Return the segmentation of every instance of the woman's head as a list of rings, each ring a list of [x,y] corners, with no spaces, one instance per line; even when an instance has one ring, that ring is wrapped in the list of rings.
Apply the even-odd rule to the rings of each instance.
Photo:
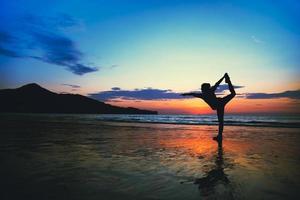
[[[201,89],[203,93],[208,92],[210,89],[210,84],[208,83],[204,83],[201,85]]]

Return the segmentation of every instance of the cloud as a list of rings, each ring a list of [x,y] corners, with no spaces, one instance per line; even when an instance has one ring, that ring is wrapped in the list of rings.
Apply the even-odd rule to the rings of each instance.
[[[71,84],[61,84],[61,85],[70,87],[74,89],[80,88],[82,86]]]
[[[257,36],[252,35],[251,38],[254,42],[260,44],[264,43],[265,42],[261,40],[256,37]]]
[[[164,100],[181,99],[185,99],[194,98],[191,96],[181,96],[182,93],[173,92],[172,90],[168,89],[157,89],[149,88],[130,90],[122,90],[122,89],[118,87],[114,87],[110,89],[112,90],[106,91],[102,91],[97,93],[89,94],[90,97],[103,101],[110,101],[114,99],[133,100]],[[227,85],[223,84],[225,85],[220,85],[216,92],[220,93],[227,89]],[[235,86],[235,88],[241,88],[244,86]],[[198,92],[200,91],[196,91],[194,92]]]
[[[39,33],[33,33],[32,35],[37,45],[42,51],[42,56],[31,56],[31,57],[48,63],[57,65],[64,66],[70,71],[78,75],[82,75],[86,73],[93,72],[98,70],[97,68],[82,64],[80,62],[82,58],[82,53],[76,49],[74,42],[70,39],[66,37],[59,35],[37,32]]]
[[[142,89],[128,90],[123,90],[117,87],[115,87],[111,89],[113,90],[99,92],[97,93],[89,94],[89,96],[95,99],[103,101],[107,101],[113,99],[134,100],[164,100],[179,99],[183,99],[190,98],[192,97],[185,96],[181,96],[181,93],[177,93],[170,90],[155,89],[149,88]]]
[[[129,90],[123,90],[118,87],[114,87],[107,91],[103,91],[96,93],[89,94],[90,97],[101,101],[109,101],[132,100],[167,100],[182,99],[195,98],[190,96],[181,96],[181,93],[174,92],[169,89],[157,89],[149,88]],[[296,100],[300,100],[300,90],[293,91],[286,91],[279,93],[250,93],[238,94],[236,98],[259,99],[266,99],[287,98]],[[227,89],[223,84],[218,91],[222,92]],[[245,86],[235,86],[235,88],[242,88]]]
[[[17,53],[11,50],[5,48],[0,45],[0,55],[2,55],[10,57],[19,57]]]
[[[9,46],[14,43],[15,39],[15,38],[6,32],[2,30],[0,30],[0,55],[2,55],[10,57],[19,57],[19,55],[13,50],[9,49]]]
[[[77,47],[74,41],[70,38],[62,34],[58,28],[74,26],[77,22],[68,15],[61,15],[51,18],[39,18],[32,15],[28,15],[22,18],[22,29],[17,31],[17,36],[12,36],[12,35],[2,31],[0,33],[0,55],[11,57],[17,57],[30,58],[42,61],[43,62],[65,67],[68,70],[77,75],[81,75],[92,72],[98,71],[97,67],[85,64],[83,62],[84,55]]]
[[[226,90],[228,90],[228,85],[226,84],[223,84],[219,85],[220,86],[216,89],[216,93],[222,93]],[[243,86],[234,85],[235,90],[236,89],[243,88],[245,87]]]
[[[121,88],[119,87],[114,87],[110,89],[116,91],[121,90]]]
[[[293,91],[286,91],[279,93],[246,93],[244,96],[245,98],[250,99],[269,99],[286,98],[299,100],[300,98],[300,90],[295,90]]]

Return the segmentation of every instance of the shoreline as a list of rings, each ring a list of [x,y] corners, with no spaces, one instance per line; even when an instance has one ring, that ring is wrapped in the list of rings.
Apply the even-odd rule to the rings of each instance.
[[[198,124],[194,123],[179,123],[173,122],[175,123],[169,122],[146,122],[132,121],[114,120],[101,120],[101,122],[110,122],[123,123],[121,122],[128,123],[138,123],[153,124],[157,124],[176,125],[182,125],[201,126],[218,126],[218,124],[200,123]],[[291,124],[278,123],[278,125],[273,125],[263,124],[259,125],[243,124],[238,124],[226,123],[226,121],[224,121],[224,126],[243,127],[258,127],[265,128],[263,127],[270,128],[300,128],[300,124],[292,124],[295,126],[287,126]],[[261,124],[259,123],[258,123],[256,124]]]

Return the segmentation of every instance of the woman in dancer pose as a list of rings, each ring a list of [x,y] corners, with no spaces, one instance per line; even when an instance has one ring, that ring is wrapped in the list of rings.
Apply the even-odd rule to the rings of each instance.
[[[185,93],[181,95],[185,96],[189,96],[188,95],[200,98],[204,100],[212,109],[217,111],[217,112],[219,127],[218,135],[212,139],[219,141],[220,143],[222,140],[222,136],[224,124],[224,110],[226,105],[230,100],[234,98],[236,94],[233,86],[229,77],[227,73],[225,73],[225,74],[219,81],[215,83],[215,85],[211,87],[212,86],[208,83],[203,83],[201,87],[201,89],[202,93]],[[218,87],[223,80],[224,79],[225,79],[225,81],[228,85],[230,92],[230,94],[224,97],[220,98],[216,97],[215,92]]]

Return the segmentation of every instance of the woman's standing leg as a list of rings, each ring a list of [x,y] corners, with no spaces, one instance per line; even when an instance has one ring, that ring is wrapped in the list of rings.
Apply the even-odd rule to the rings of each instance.
[[[218,135],[216,139],[220,141],[221,139],[222,141],[222,136],[224,125],[224,108],[222,105],[221,107],[217,109],[217,113],[219,126]]]

